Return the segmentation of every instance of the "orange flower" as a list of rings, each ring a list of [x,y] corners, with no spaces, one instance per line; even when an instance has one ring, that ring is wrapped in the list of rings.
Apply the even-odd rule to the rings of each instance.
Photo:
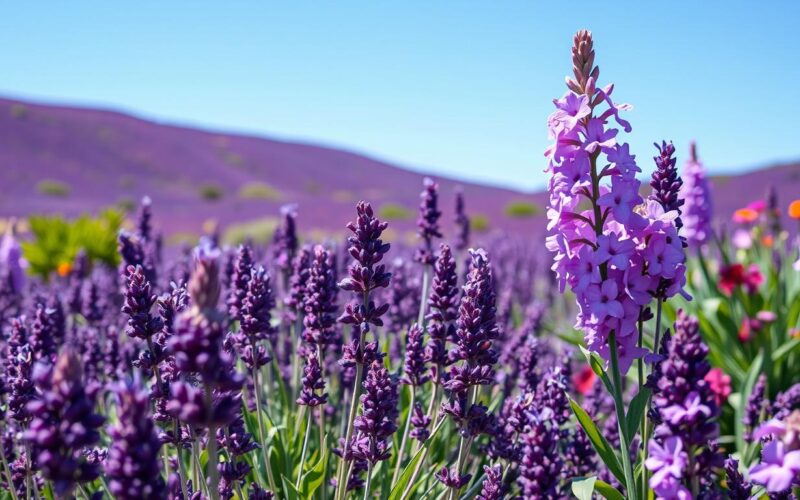
[[[66,277],[71,271],[71,264],[67,262],[63,262],[58,265],[57,270],[58,275],[62,277]]]
[[[735,211],[733,215],[733,221],[739,223],[752,223],[758,219],[758,212],[751,208],[742,208]]]
[[[789,217],[794,218],[792,219],[800,220],[800,199],[792,201],[789,206],[788,211]]]
[[[763,236],[761,240],[763,245],[768,248],[772,247],[774,242],[774,238],[772,235],[768,234]]]

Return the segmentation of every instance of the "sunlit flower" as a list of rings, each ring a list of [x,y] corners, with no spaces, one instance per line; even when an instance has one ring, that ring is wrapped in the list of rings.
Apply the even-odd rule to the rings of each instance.
[[[800,220],[800,198],[790,203],[788,210],[789,217],[793,219]]]
[[[733,221],[739,223],[751,223],[757,220],[759,215],[757,211],[749,207],[736,210],[733,215]]]

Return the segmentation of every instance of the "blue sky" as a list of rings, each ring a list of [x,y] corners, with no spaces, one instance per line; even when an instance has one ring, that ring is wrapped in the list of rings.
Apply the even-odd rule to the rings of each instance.
[[[602,83],[616,82],[616,99],[635,105],[627,116],[635,129],[628,138],[644,169],[650,169],[654,140],[672,139],[683,157],[690,139],[697,138],[701,155],[715,172],[728,172],[800,157],[796,123],[800,100],[796,87],[800,78],[795,27],[800,15],[800,1],[746,3],[738,1],[597,3],[577,0],[570,2],[252,2],[5,2],[0,8],[0,94],[48,102],[96,105],[127,111],[158,120],[253,133],[343,147],[430,172],[524,188],[540,188],[546,183],[542,153],[547,144],[545,122],[554,98],[564,93],[563,79],[570,69],[570,44],[573,31],[586,27],[594,32]]]

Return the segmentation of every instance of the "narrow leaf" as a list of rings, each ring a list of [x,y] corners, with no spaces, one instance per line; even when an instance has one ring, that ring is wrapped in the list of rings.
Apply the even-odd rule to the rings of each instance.
[[[628,438],[628,442],[631,442],[635,436],[639,428],[642,418],[646,411],[651,392],[649,388],[643,387],[631,401],[626,418],[626,433]]]
[[[570,405],[578,420],[591,442],[600,457],[609,469],[620,482],[624,484],[625,480],[623,469],[617,456],[612,447],[599,431],[589,415],[578,403],[571,398],[569,398]]]

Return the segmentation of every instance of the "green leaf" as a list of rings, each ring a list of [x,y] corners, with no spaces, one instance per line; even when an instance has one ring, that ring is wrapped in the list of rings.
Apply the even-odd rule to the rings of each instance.
[[[622,466],[613,448],[599,431],[589,415],[578,403],[571,398],[569,398],[570,405],[578,420],[591,442],[600,457],[609,469],[620,482],[624,484],[626,482]]]
[[[285,497],[288,500],[299,500],[307,498],[303,496],[295,487],[291,480],[282,474],[281,476]]]
[[[387,500],[400,500],[418,464],[425,456],[430,445],[447,419],[443,419],[437,425],[429,437],[406,466],[400,476],[396,485],[392,489],[387,498]]]
[[[596,354],[589,351],[584,346],[579,346],[587,361],[595,374],[600,377],[607,390],[611,393],[613,393],[613,387],[610,379],[604,369],[604,365],[601,359]]]
[[[595,490],[599,493],[605,498],[609,500],[625,500],[624,496],[615,488],[609,484],[601,480],[597,480],[594,486]]]
[[[587,478],[577,478],[572,481],[571,485],[571,489],[574,495],[580,500],[592,500],[592,495],[597,478],[595,475]]]
[[[303,475],[300,485],[300,491],[302,495],[302,498],[312,498],[317,489],[322,485],[325,477],[329,455],[326,449],[317,463]]]
[[[800,339],[796,338],[782,345],[772,353],[772,360],[774,364],[781,363],[785,357],[792,353],[800,344]]]
[[[651,393],[649,388],[643,387],[631,401],[626,418],[626,432],[629,443],[633,440],[640,425],[643,415],[645,414]]]

